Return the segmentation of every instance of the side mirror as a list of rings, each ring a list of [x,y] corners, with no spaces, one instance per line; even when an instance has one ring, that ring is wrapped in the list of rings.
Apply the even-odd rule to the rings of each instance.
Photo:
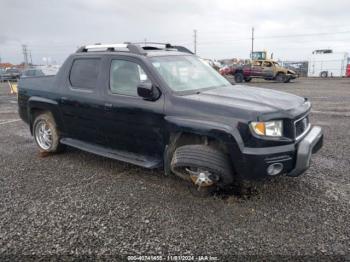
[[[144,99],[145,100],[153,101],[157,100],[160,96],[160,92],[159,89],[150,82],[148,81],[144,82],[143,82],[138,85],[137,90],[138,95]]]

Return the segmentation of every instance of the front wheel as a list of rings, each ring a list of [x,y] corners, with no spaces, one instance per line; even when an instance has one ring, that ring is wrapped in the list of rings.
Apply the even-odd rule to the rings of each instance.
[[[233,183],[233,170],[228,156],[223,152],[206,145],[184,145],[175,150],[171,163],[171,169],[173,173],[183,179],[192,183],[196,189],[200,192],[210,193],[217,188],[223,188]]]
[[[234,79],[236,83],[242,83],[244,79],[244,75],[240,72],[239,72],[234,75]]]
[[[284,82],[285,83],[289,83],[291,80],[290,76],[289,78],[288,76]]]
[[[51,113],[40,113],[35,119],[33,125],[33,132],[34,138],[36,143],[39,148],[40,152],[45,153],[53,153],[61,151],[65,146],[59,143],[60,137],[58,129],[57,129],[55,121]]]
[[[285,74],[283,73],[278,73],[276,77],[276,81],[282,83],[284,83],[285,82],[287,78]]]

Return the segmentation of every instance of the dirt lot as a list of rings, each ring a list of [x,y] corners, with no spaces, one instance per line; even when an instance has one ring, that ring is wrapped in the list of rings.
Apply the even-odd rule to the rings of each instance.
[[[245,198],[234,196],[203,199],[193,196],[180,180],[170,177],[165,177],[161,171],[151,171],[72,149],[62,154],[41,158],[26,125],[18,119],[16,97],[10,96],[8,87],[2,83],[0,91],[0,254],[12,256],[31,255],[107,255],[187,255],[191,254],[216,256],[233,255],[292,256],[316,256],[327,255],[334,259],[350,259],[350,79],[327,80],[299,79],[293,83],[283,84],[258,81],[249,84],[288,92],[307,97],[313,102],[312,122],[323,127],[325,135],[324,148],[313,159],[313,165],[306,174],[297,178],[280,177],[258,185],[255,193]]]

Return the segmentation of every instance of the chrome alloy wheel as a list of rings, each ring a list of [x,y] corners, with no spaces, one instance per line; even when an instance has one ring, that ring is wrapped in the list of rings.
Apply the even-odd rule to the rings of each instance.
[[[52,146],[53,142],[52,135],[52,131],[48,124],[43,120],[42,120],[38,122],[35,127],[35,138],[39,146],[44,150],[49,150]]]

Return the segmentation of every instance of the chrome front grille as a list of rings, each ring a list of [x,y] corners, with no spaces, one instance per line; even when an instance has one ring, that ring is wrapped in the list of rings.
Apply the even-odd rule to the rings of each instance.
[[[295,136],[296,140],[297,140],[305,134],[308,130],[310,126],[309,117],[310,116],[305,116],[299,119],[294,122],[295,134]]]

